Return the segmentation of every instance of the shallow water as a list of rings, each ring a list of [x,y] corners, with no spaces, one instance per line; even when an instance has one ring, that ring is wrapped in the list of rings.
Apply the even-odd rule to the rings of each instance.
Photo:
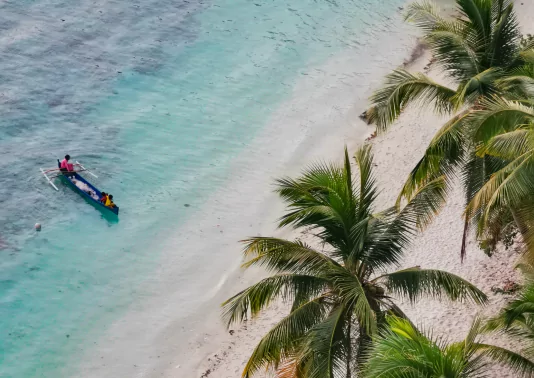
[[[346,50],[361,51],[363,62],[374,42],[393,30],[392,18],[402,0],[377,1],[373,0],[277,1],[215,0],[211,2],[150,0],[125,2],[113,1],[25,1],[0,2],[0,172],[0,377],[74,376],[78,357],[88,354],[108,327],[143,300],[166,294],[152,285],[163,252],[174,255],[173,299],[183,302],[169,317],[184,318],[195,315],[202,302],[209,301],[221,279],[219,274],[235,265],[235,257],[216,256],[211,244],[200,236],[193,244],[183,230],[219,211],[213,204],[215,193],[242,173],[255,174],[242,155],[270,127],[273,115],[295,96],[295,85],[310,75],[327,78],[331,73],[317,70],[326,62]],[[54,191],[38,173],[38,167],[51,167],[66,153],[95,170],[99,178],[86,177],[100,189],[113,194],[122,211],[118,220],[94,208],[58,180],[59,192]],[[268,155],[255,156],[259,163],[283,162],[285,138],[293,137],[302,123],[313,123],[311,116],[301,115],[292,130],[279,129],[280,145],[273,144]],[[364,64],[350,75],[366,75],[373,69]],[[33,224],[41,222],[44,230],[35,234]],[[243,208],[234,211],[246,213],[250,202],[243,200]],[[225,224],[237,226],[241,223],[227,218]],[[336,81],[343,83],[342,73],[337,72]]]

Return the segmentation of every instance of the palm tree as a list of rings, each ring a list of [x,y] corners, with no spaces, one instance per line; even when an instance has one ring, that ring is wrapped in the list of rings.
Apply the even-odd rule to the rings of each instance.
[[[372,106],[367,112],[368,120],[376,124],[378,131],[385,131],[409,104],[428,105],[440,114],[450,114],[452,118],[441,128],[430,143],[424,155],[411,172],[398,198],[398,205],[403,200],[409,200],[425,183],[443,176],[447,179],[461,175],[467,204],[491,176],[505,165],[502,159],[486,154],[480,156],[476,154],[479,141],[472,133],[472,113],[485,109],[489,101],[498,97],[519,102],[532,96],[534,85],[534,42],[529,40],[521,42],[519,30],[513,8],[513,0],[456,0],[458,17],[451,19],[440,17],[437,7],[428,2],[412,4],[407,10],[406,19],[422,29],[424,41],[431,51],[436,64],[442,69],[454,87],[442,85],[421,73],[411,73],[403,69],[397,69],[386,77],[385,85],[371,97]],[[465,252],[465,238],[472,218],[466,216],[464,239],[461,253],[462,259]],[[478,221],[477,214],[473,213],[474,220]]]
[[[448,343],[443,339],[425,335],[421,333],[409,322],[403,319],[392,317],[388,317],[389,328],[383,332],[375,339],[362,375],[365,378],[480,378],[487,377],[490,369],[489,360],[506,365],[519,377],[534,377],[534,362],[521,354],[499,347],[483,343],[478,340],[483,328],[480,317],[475,319],[464,341],[453,343]]]
[[[332,378],[342,376],[351,377],[371,338],[384,323],[386,313],[404,317],[402,310],[395,304],[393,295],[407,296],[412,302],[425,295],[436,297],[445,296],[452,300],[470,300],[476,303],[486,302],[486,296],[473,285],[457,276],[443,271],[422,269],[418,267],[387,273],[387,269],[398,265],[404,250],[418,230],[428,224],[444,202],[444,179],[437,179],[423,186],[402,209],[390,208],[375,214],[377,191],[372,171],[373,161],[370,147],[364,147],[356,153],[355,158],[359,171],[359,180],[353,179],[347,149],[343,165],[317,164],[310,167],[297,179],[286,178],[277,181],[278,192],[287,205],[287,211],[280,220],[280,226],[290,226],[313,233],[322,250],[317,249],[297,239],[293,241],[268,237],[254,237],[244,241],[245,268],[259,266],[267,268],[271,275],[237,294],[224,303],[224,317],[229,324],[243,320],[250,314],[255,317],[278,297],[291,303],[291,311],[262,338],[252,354],[243,372],[243,377],[250,377],[262,367],[278,369],[279,377]]]
[[[495,244],[496,236],[508,220],[512,219],[519,229],[530,253],[527,257],[531,258],[534,244],[534,235],[531,227],[534,221],[534,215],[531,204],[534,200],[534,104],[527,101],[513,101],[495,98],[483,101],[483,108],[474,112],[470,115],[471,133],[477,145],[476,154],[481,158],[498,160],[500,167],[483,183],[481,187],[474,195],[467,207],[466,212],[470,218],[478,218],[478,234],[487,240],[491,240]]]
[[[526,350],[530,355],[534,355],[534,267],[529,264],[520,264],[519,267],[523,273],[526,281],[524,286],[516,298],[506,305],[499,313],[499,314],[488,321],[484,328],[486,332],[492,332],[499,331],[520,341],[526,346]]]
[[[491,240],[494,245],[501,229],[506,226],[506,222],[513,220],[519,229],[525,241],[529,246],[528,251],[533,253],[534,239],[533,227],[534,213],[531,206],[534,201],[534,104],[527,101],[513,101],[497,98],[482,101],[483,107],[470,115],[471,133],[477,146],[475,153],[481,159],[493,159],[499,161],[499,167],[481,186],[473,196],[466,209],[468,217],[478,219],[478,235],[486,240]],[[531,254],[526,256],[532,258]]]

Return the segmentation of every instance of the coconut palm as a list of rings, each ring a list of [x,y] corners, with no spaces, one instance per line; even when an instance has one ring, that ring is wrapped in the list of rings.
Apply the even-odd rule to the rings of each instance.
[[[530,246],[534,245],[533,225],[534,221],[534,212],[531,207],[534,202],[534,104],[524,101],[512,101],[495,98],[482,101],[482,108],[470,114],[469,119],[471,127],[471,134],[477,146],[476,155],[482,159],[496,159],[500,162],[498,169],[485,181],[474,195],[467,207],[466,212],[469,217],[478,219],[478,235],[495,243],[496,237],[501,229],[506,226],[506,222],[513,220],[521,232],[526,243]],[[527,249],[532,253],[532,248]],[[512,217],[507,216],[508,212]]]
[[[472,113],[484,108],[486,101],[497,96],[510,100],[521,100],[532,96],[534,87],[534,41],[521,39],[511,0],[456,0],[458,16],[452,19],[442,18],[436,6],[428,2],[411,4],[405,18],[423,30],[423,41],[431,51],[436,65],[443,70],[451,86],[441,84],[421,73],[412,73],[400,68],[386,77],[385,85],[371,97],[372,106],[367,112],[368,120],[376,124],[378,131],[385,131],[409,104],[428,106],[439,114],[451,114],[451,119],[445,123],[435,136],[422,157],[410,174],[399,196],[398,203],[405,199],[409,200],[418,190],[419,186],[444,175],[449,183],[449,179],[461,175],[468,203],[493,173],[504,166],[502,160],[487,154],[481,157],[476,154],[477,142],[471,133]],[[466,217],[462,258],[465,251],[465,239],[470,219]]]
[[[426,335],[420,332],[409,322],[403,319],[392,317],[388,317],[389,328],[383,332],[375,339],[362,375],[365,378],[479,378],[489,377],[491,367],[488,362],[492,360],[501,364],[506,365],[514,372],[516,377],[534,377],[534,362],[520,353],[514,352],[510,350],[480,342],[480,338],[483,328],[480,318],[475,318],[466,338],[462,342],[447,343],[444,339]]]
[[[498,315],[489,320],[485,326],[485,330],[488,332],[500,331],[505,334],[521,341],[530,355],[534,356],[534,266],[530,264],[520,264],[519,268],[523,273],[525,280],[525,284],[517,296],[500,311]]]
[[[393,296],[404,296],[414,301],[423,296],[446,297],[452,300],[469,300],[480,304],[487,298],[480,290],[458,276],[442,271],[414,267],[389,273],[389,269],[399,264],[404,250],[418,230],[428,224],[444,202],[444,179],[436,179],[423,186],[403,208],[390,208],[376,213],[377,191],[372,169],[373,163],[370,147],[364,147],[356,153],[355,158],[359,171],[359,180],[352,177],[350,160],[346,149],[344,164],[318,164],[308,167],[298,179],[285,178],[277,181],[277,190],[288,209],[281,219],[280,226],[290,226],[313,235],[319,249],[299,240],[287,240],[269,237],[254,237],[244,241],[245,268],[256,266],[267,268],[271,275],[237,294],[224,303],[224,316],[229,325],[243,320],[250,314],[254,317],[279,297],[291,303],[290,312],[263,337],[253,352],[243,372],[243,377],[250,377],[263,367],[277,369],[280,377],[320,378],[351,377],[370,339],[384,323],[385,314],[394,314],[404,318],[402,310],[395,304]]]

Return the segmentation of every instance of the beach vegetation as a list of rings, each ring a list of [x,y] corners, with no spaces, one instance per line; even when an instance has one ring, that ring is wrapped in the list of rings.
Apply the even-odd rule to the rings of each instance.
[[[243,377],[251,377],[267,367],[276,371],[280,377],[321,378],[354,377],[372,340],[386,324],[386,316],[392,315],[402,318],[407,318],[394,299],[403,297],[415,302],[422,297],[442,298],[455,301],[468,301],[480,304],[487,300],[486,295],[469,282],[456,275],[444,271],[416,266],[394,271],[401,263],[404,252],[416,235],[430,223],[445,202],[445,184],[443,176],[424,183],[402,207],[384,206],[378,199],[378,191],[373,170],[374,163],[371,148],[365,145],[354,155],[358,174],[353,176],[351,160],[346,149],[343,164],[321,163],[310,166],[297,178],[278,179],[276,190],[287,206],[285,213],[280,220],[280,227],[289,227],[306,233],[308,240],[297,239],[289,240],[271,237],[253,237],[243,241],[244,246],[245,268],[256,266],[266,268],[268,276],[230,298],[223,305],[224,318],[229,325],[258,315],[273,302],[281,300],[289,304],[289,313],[268,331],[255,348],[243,371]]]
[[[430,332],[426,334],[421,332],[408,321],[404,319],[393,317],[387,317],[389,327],[383,331],[374,340],[361,376],[367,378],[484,378],[490,376],[494,367],[491,362],[506,366],[514,373],[514,377],[534,377],[534,363],[529,357],[529,352],[524,350],[514,351],[484,342],[484,334],[488,332],[481,318],[475,317],[465,338],[458,342],[449,342],[444,338],[436,337]],[[516,342],[515,349],[519,349]]]
[[[509,224],[513,222],[523,237],[527,251],[534,251],[534,237],[530,225],[534,219],[534,212],[531,205],[534,182],[531,138],[534,110],[532,96],[534,89],[534,40],[527,36],[522,38],[511,0],[457,0],[455,17],[443,17],[437,6],[429,2],[414,3],[407,8],[405,18],[422,30],[424,43],[432,53],[432,64],[444,72],[446,85],[422,73],[412,73],[405,69],[398,69],[386,76],[384,85],[371,98],[372,105],[366,113],[368,120],[376,125],[379,132],[385,131],[409,105],[429,108],[439,114],[451,117],[434,136],[422,157],[410,173],[398,198],[397,205],[410,200],[425,184],[442,177],[450,188],[450,183],[457,179],[461,180],[465,196],[466,211],[461,257],[465,255],[467,234],[473,227],[489,254],[493,253],[497,243],[510,228]]]

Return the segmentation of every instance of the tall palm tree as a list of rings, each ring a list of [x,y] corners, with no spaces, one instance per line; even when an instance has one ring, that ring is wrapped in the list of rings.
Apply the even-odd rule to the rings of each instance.
[[[451,19],[440,17],[437,7],[428,2],[412,4],[407,10],[406,19],[422,29],[424,41],[431,50],[436,65],[442,69],[454,86],[450,87],[441,84],[421,73],[411,73],[403,69],[397,69],[386,77],[385,85],[371,97],[372,106],[367,113],[369,121],[376,124],[378,131],[385,131],[409,104],[426,105],[441,114],[450,114],[451,118],[438,132],[430,143],[423,156],[411,172],[399,196],[398,203],[411,198],[423,184],[442,176],[448,180],[458,175],[462,176],[467,204],[491,176],[505,165],[502,159],[487,154],[480,156],[475,153],[479,142],[472,134],[472,113],[485,108],[489,100],[497,97],[519,101],[532,96],[534,88],[534,41],[529,41],[522,44],[512,0],[456,0],[458,17]],[[471,219],[466,217],[462,258],[465,252],[465,239]],[[471,214],[477,222],[477,214]]]
[[[392,317],[388,317],[390,328],[383,332],[375,339],[362,375],[363,378],[486,378],[492,367],[487,363],[491,360],[506,365],[514,372],[516,377],[534,377],[534,362],[520,353],[503,348],[483,343],[479,341],[483,328],[480,317],[475,319],[464,341],[453,343],[448,343],[443,339],[425,335],[421,333],[409,322],[403,319]]]
[[[444,179],[437,179],[423,186],[402,209],[391,208],[375,213],[377,194],[372,168],[373,162],[370,147],[363,147],[354,156],[359,170],[359,180],[352,177],[350,160],[346,148],[344,164],[318,164],[308,167],[298,179],[285,178],[277,181],[278,192],[287,205],[287,211],[281,219],[280,225],[313,232],[320,250],[297,239],[293,241],[268,237],[254,237],[244,241],[245,268],[258,265],[267,268],[271,275],[237,294],[224,303],[224,316],[229,324],[245,319],[249,313],[254,317],[278,297],[291,303],[291,311],[262,338],[252,354],[243,372],[243,377],[250,377],[262,367],[277,368],[280,377],[332,378],[342,376],[351,377],[370,339],[384,323],[385,314],[393,314],[404,317],[402,310],[395,304],[393,296],[405,296],[413,301],[424,295],[436,297],[445,296],[452,300],[470,300],[478,304],[486,301],[486,296],[469,282],[447,272],[416,267],[388,273],[388,269],[399,264],[404,250],[418,230],[428,224],[444,202]]]

